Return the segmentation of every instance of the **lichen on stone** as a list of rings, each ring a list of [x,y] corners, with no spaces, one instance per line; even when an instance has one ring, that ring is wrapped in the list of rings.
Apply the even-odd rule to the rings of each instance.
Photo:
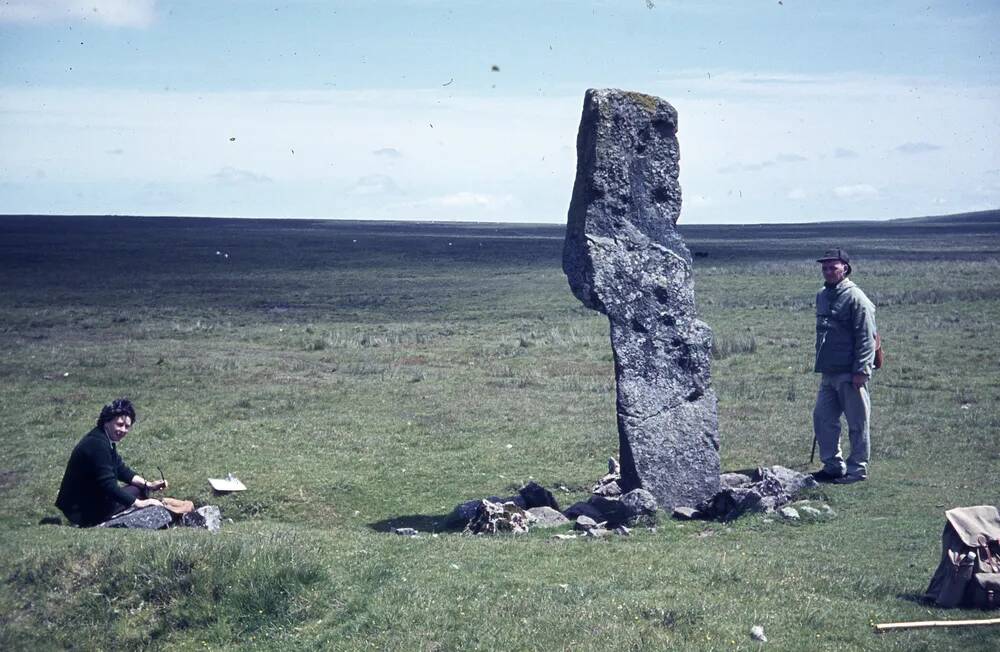
[[[655,113],[658,105],[657,98],[647,94],[631,91],[624,91],[623,94],[625,96],[641,107],[649,113]]]

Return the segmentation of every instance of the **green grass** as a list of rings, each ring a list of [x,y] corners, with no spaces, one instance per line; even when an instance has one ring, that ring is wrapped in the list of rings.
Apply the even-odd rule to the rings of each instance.
[[[724,469],[776,464],[805,469],[811,442],[813,297],[820,284],[814,253],[839,242],[857,259],[855,279],[876,302],[888,365],[873,381],[873,459],[870,482],[816,491],[839,515],[830,520],[788,525],[753,515],[728,525],[663,521],[657,531],[600,541],[552,541],[544,531],[519,537],[477,538],[436,531],[457,501],[510,492],[531,478],[553,489],[566,505],[584,496],[617,448],[613,367],[605,318],[583,308],[572,296],[560,268],[561,228],[545,227],[114,218],[1,218],[0,233],[0,526],[0,647],[7,649],[636,649],[751,650],[750,626],[764,625],[771,649],[991,650],[1000,646],[998,629],[927,630],[874,635],[870,622],[983,616],[982,612],[942,612],[916,602],[937,563],[945,508],[996,502],[1000,459],[1000,389],[996,377],[1000,314],[1000,222],[994,216],[976,220],[766,227],[686,227],[696,258],[696,288],[701,316],[716,332],[712,382],[718,394]],[[226,520],[222,533],[86,531],[37,524],[51,507],[68,453],[107,400],[124,393],[138,404],[139,424],[120,447],[127,462],[147,476],[162,466],[177,497],[219,504]],[[214,498],[205,480],[233,471],[251,488],[244,494]],[[415,526],[427,534],[412,540],[387,533],[391,526]]]

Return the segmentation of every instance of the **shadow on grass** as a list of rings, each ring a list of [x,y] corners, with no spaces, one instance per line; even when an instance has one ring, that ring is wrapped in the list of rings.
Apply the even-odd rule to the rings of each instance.
[[[897,595],[898,599],[914,603],[923,606],[933,606],[934,604],[933,600],[927,599],[923,593],[902,593]]]
[[[368,524],[371,529],[380,532],[390,532],[395,528],[412,528],[421,532],[442,532],[449,531],[446,524],[449,514],[428,515],[416,514],[414,515],[409,515],[393,517]]]

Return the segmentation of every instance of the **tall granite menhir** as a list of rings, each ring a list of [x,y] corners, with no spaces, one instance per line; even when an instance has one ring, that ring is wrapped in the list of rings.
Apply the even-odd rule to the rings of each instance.
[[[653,493],[663,509],[695,505],[719,491],[720,462],[716,397],[710,387],[711,329],[696,317],[690,253],[675,227],[681,208],[676,110],[663,99],[613,89],[587,90],[577,141],[577,172],[569,212],[562,264],[574,295],[588,307],[608,315],[617,383],[617,412],[623,492],[641,487]]]

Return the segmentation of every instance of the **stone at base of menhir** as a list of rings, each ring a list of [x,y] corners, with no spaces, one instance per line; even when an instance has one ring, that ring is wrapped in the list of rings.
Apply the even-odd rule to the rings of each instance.
[[[558,502],[552,493],[544,487],[533,481],[518,489],[518,495],[523,499],[525,508],[549,507],[557,511],[559,510]]]
[[[571,520],[575,520],[582,516],[585,516],[597,522],[604,520],[604,516],[599,509],[588,501],[579,501],[564,511],[564,515]]]
[[[691,507],[676,507],[672,514],[673,518],[680,520],[694,520],[702,517],[701,512],[695,508]]]
[[[197,509],[194,511],[183,515],[181,519],[181,524],[187,527],[202,528],[214,532],[220,531],[221,525],[221,510],[216,506],[208,505]]]
[[[748,475],[740,473],[731,472],[721,474],[720,479],[720,488],[735,488],[744,486],[753,482],[753,478]]]
[[[643,525],[649,527],[653,526],[657,523],[658,504],[654,494],[644,489],[635,489],[622,496],[621,501],[627,511],[628,517],[625,524],[629,526]]]
[[[529,508],[527,511],[534,519],[530,525],[542,528],[557,527],[569,523],[569,519],[560,512],[550,507],[544,506]]]
[[[640,487],[650,492],[655,498],[660,508],[668,512],[679,506],[694,506],[710,498],[719,491],[720,464],[718,431],[715,394],[710,391],[693,401],[685,401],[672,408],[645,419],[620,417],[620,431],[628,435],[620,437],[623,477],[621,483],[626,491]]]
[[[512,501],[502,504],[494,503],[487,500],[481,500],[476,515],[465,528],[465,532],[473,534],[496,534],[505,532],[518,534],[529,532],[528,517],[523,509]]]
[[[510,497],[504,498],[496,496],[490,496],[486,498],[469,500],[458,504],[446,518],[444,524],[445,528],[453,530],[464,529],[477,514],[480,508],[480,505],[484,500],[501,505],[511,502],[523,509],[529,508],[524,498],[520,493]]]
[[[173,521],[172,515],[167,509],[157,506],[151,506],[124,513],[96,526],[105,528],[138,529],[154,530],[167,528]]]

